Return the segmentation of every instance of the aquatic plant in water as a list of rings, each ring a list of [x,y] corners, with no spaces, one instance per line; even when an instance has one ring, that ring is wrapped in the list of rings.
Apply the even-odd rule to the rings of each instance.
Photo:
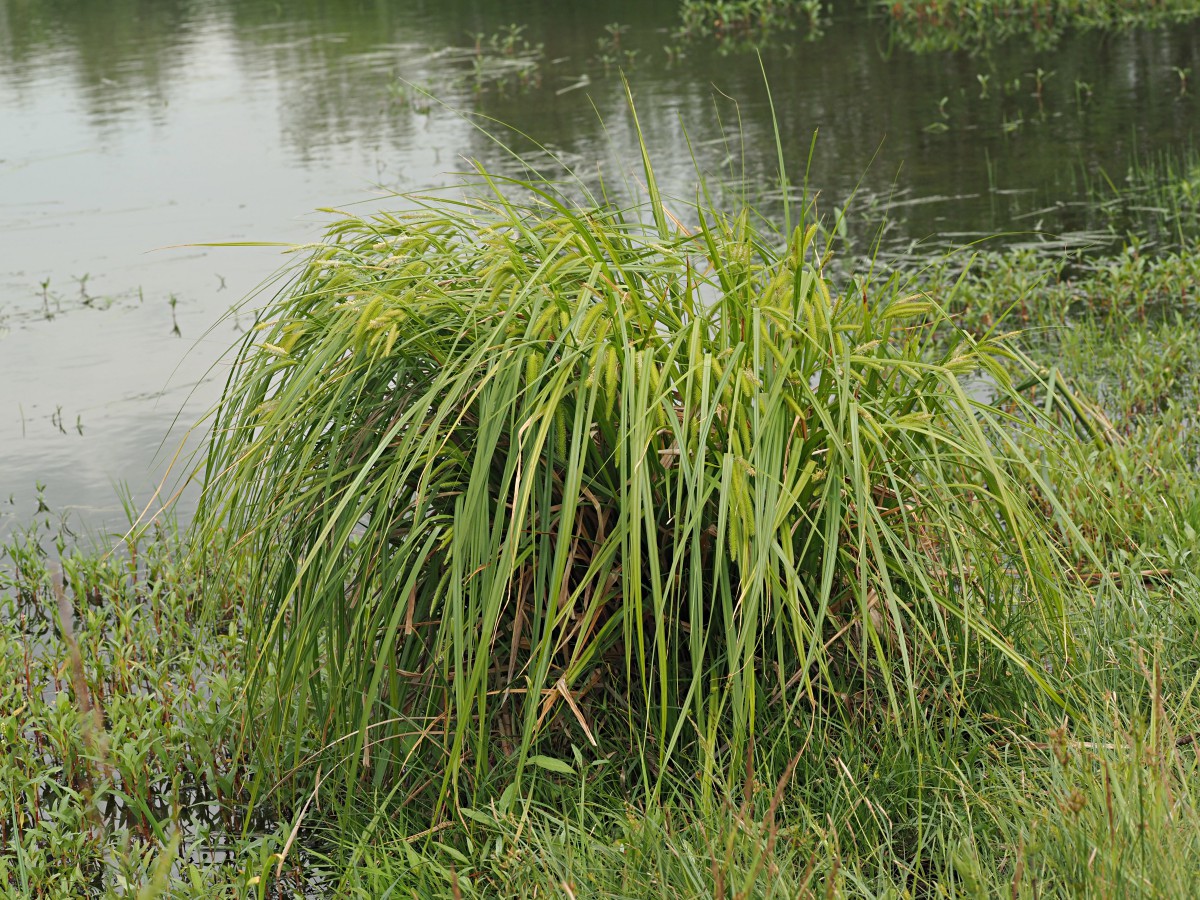
[[[1103,30],[1112,31],[1158,27],[1192,20],[1200,15],[1200,8],[1191,0],[1068,0],[879,0],[879,5],[891,21],[899,43],[917,52],[935,52],[954,49],[983,50],[1013,39],[1029,40],[1039,49],[1054,47],[1068,30]]]
[[[703,38],[715,39],[721,52],[764,47],[780,37],[802,33],[811,40],[821,36],[823,4],[818,0],[684,0],[680,5],[680,26],[676,36],[687,41]]]

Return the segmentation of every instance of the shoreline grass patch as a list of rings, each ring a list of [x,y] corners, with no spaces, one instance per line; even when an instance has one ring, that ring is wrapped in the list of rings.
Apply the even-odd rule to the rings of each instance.
[[[1199,757],[1200,485],[1196,475],[1194,267],[1185,256],[1124,254],[1089,267],[1017,252],[873,279],[837,275],[804,226],[788,240],[748,216],[668,200],[627,207],[566,205],[542,184],[483,181],[473,196],[434,199],[397,216],[340,220],[241,350],[260,393],[228,411],[223,477],[253,473],[193,535],[189,550],[135,530],[125,555],[60,551],[69,586],[57,595],[37,542],[13,542],[0,566],[0,669],[10,687],[0,708],[0,830],[0,896],[235,896],[605,897],[1194,896],[1200,883]],[[985,446],[1014,505],[1003,511],[986,460],[963,456],[962,447]],[[1023,315],[1039,329],[1000,343],[993,329]],[[750,488],[752,515],[735,523],[734,476]],[[86,725],[82,695],[104,712],[104,729]],[[280,584],[307,590],[268,606]]]
[[[830,283],[809,222],[784,235],[759,225],[753,211],[661,199],[648,161],[644,205],[570,205],[550,183],[479,176],[483,191],[452,198],[411,198],[411,212],[340,220],[241,347],[213,428],[197,539],[222,540],[249,566],[253,696],[270,710],[256,728],[258,758],[275,778],[322,769],[326,790],[394,789],[435,828],[452,809],[495,802],[510,810],[532,773],[556,770],[575,748],[631,759],[625,782],[652,797],[676,765],[697,773],[700,795],[710,798],[736,788],[747,752],[785,753],[789,738],[765,724],[816,709],[841,709],[852,694],[897,729],[920,720],[925,689],[935,681],[960,698],[970,691],[970,658],[992,653],[1049,692],[1043,669],[1019,654],[996,626],[1016,606],[1049,645],[1067,653],[1062,594],[1072,574],[1063,546],[1078,539],[1025,447],[1067,439],[1011,387],[1012,358],[1002,343],[961,333],[927,297],[905,294],[900,280],[849,279],[844,291]],[[968,387],[982,375],[1006,407],[974,397]]]

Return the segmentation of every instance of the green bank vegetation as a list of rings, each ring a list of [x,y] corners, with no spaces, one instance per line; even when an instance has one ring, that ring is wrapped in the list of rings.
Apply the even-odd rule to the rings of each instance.
[[[0,897],[163,896],[201,897],[219,896],[216,886],[242,884],[258,838],[226,853],[242,827],[244,766],[234,761],[244,688],[243,646],[235,624],[212,627],[200,623],[199,608],[205,603],[228,608],[232,619],[246,596],[236,583],[214,579],[201,599],[199,575],[174,535],[148,530],[117,554],[68,552],[63,533],[50,527],[48,516],[5,546],[0,586]],[[50,564],[48,552],[57,549],[62,562]]]
[[[1012,40],[1030,41],[1041,50],[1056,46],[1066,32],[1085,30],[1123,31],[1139,28],[1158,28],[1195,19],[1200,12],[1190,0],[880,0],[879,7],[892,22],[895,35],[902,45],[916,52],[932,52],[963,49],[978,51]]]
[[[684,41],[703,39],[715,41],[724,50],[750,49],[770,43],[773,39],[800,36],[815,39],[821,36],[823,25],[823,14],[828,12],[819,0],[786,0],[782,3],[772,0],[684,0],[680,5],[680,22],[677,37]]]
[[[982,52],[1009,41],[1027,41],[1040,50],[1053,49],[1068,31],[1098,30],[1112,32],[1165,27],[1194,20],[1200,12],[1191,0],[872,0],[865,8],[888,23],[892,38],[898,45],[919,54],[959,50]],[[847,10],[819,0],[681,0],[679,37],[686,39],[707,38],[730,50],[760,46],[777,39],[819,39],[826,24],[835,16],[848,14]]]
[[[954,330],[939,308],[895,279],[832,292],[806,222],[785,236],[760,230],[751,213],[662,201],[648,166],[646,207],[568,206],[537,183],[486,181],[491,197],[425,202],[423,211],[364,220],[346,217],[241,350],[215,428],[199,530],[206,545],[222,535],[255,563],[247,574],[260,603],[251,641],[261,648],[252,670],[280,701],[258,735],[283,777],[315,754],[348,795],[370,744],[372,778],[387,784],[398,770],[429,769],[425,804],[432,826],[446,810],[480,800],[521,775],[532,757],[563,752],[575,741],[643,760],[627,777],[655,794],[659,773],[684,763],[698,772],[700,793],[711,796],[734,762],[763,740],[761,721],[781,721],[852,691],[901,721],[921,718],[919,695],[932,676],[961,696],[966,662],[989,645],[1035,681],[1043,671],[1009,649],[988,611],[1018,603],[1049,645],[1062,631],[1063,576],[1081,553],[1066,517],[1060,534],[1039,527],[1043,511],[1062,512],[1020,437],[1053,446],[1056,430],[1011,385],[1016,362],[1000,343]],[[963,381],[983,377],[1013,408],[974,402]],[[355,735],[321,754],[329,736]],[[782,736],[771,754],[795,752]]]
[[[833,272],[810,199],[795,202],[778,232],[748,208],[660,196],[647,151],[640,204],[584,195],[580,186],[478,174],[465,192],[412,198],[401,214],[338,218],[241,346],[211,435],[203,506],[184,548],[168,535],[133,531],[119,553],[63,556],[64,588],[56,587],[40,531],[11,543],[4,570],[0,891],[9,896],[824,897],[1194,897],[1200,882],[1196,731],[1200,728],[1196,359],[1194,254],[1127,254],[1087,265],[1031,253],[958,253],[916,270]]]

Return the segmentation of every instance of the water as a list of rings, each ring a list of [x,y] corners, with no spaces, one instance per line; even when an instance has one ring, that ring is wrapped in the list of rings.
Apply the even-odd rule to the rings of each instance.
[[[284,4],[272,0],[0,0],[0,531],[31,519],[40,499],[79,528],[122,530],[121,485],[138,508],[150,501],[180,442],[220,394],[223,352],[252,320],[254,300],[236,316],[229,310],[287,261],[277,246],[214,248],[203,243],[311,241],[330,218],[321,207],[397,203],[386,194],[452,183],[471,158],[506,166],[504,154],[468,117],[475,113],[511,124],[593,177],[637,160],[636,142],[617,71],[603,64],[605,24],[623,23],[619,51],[637,51],[628,71],[646,135],[667,189],[687,197],[695,188],[693,153],[704,168],[743,173],[754,191],[771,186],[775,163],[773,126],[758,60],[690,47],[682,60],[668,60],[675,10],[670,0],[595,3],[323,0]],[[1026,242],[1065,232],[1067,245],[1093,241],[1108,224],[1078,203],[1085,181],[1106,173],[1119,183],[1135,153],[1186,147],[1194,140],[1200,75],[1200,28],[1069,40],[1050,54],[1013,46],[987,60],[961,54],[920,58],[890,48],[883,26],[844,9],[823,40],[773,48],[764,57],[789,168],[799,181],[818,129],[809,178],[827,214],[854,198],[851,238],[864,247],[886,211],[885,250],[1016,230]],[[514,58],[525,59],[525,43],[545,46],[536,69],[479,87],[474,50],[513,22],[524,23]],[[504,53],[489,53],[479,64],[486,73],[516,68]],[[1181,94],[1180,70],[1197,72],[1195,91]],[[447,106],[426,99],[412,85],[425,87]]]

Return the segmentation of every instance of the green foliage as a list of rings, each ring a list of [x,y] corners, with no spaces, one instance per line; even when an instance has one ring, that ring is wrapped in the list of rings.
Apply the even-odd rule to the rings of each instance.
[[[1012,390],[1005,347],[952,330],[939,307],[891,282],[856,280],[845,294],[832,290],[812,243],[815,226],[799,227],[784,240],[757,227],[752,214],[661,201],[647,163],[648,205],[571,207],[543,183],[504,183],[483,174],[490,196],[428,201],[412,213],[341,219],[241,349],[214,427],[197,539],[223,538],[250,567],[252,680],[271,712],[257,729],[260,758],[281,777],[321,765],[331,785],[396,784],[436,822],[446,804],[474,806],[520,779],[531,753],[558,753],[569,740],[639,760],[633,782],[650,784],[680,756],[699,768],[702,795],[738,780],[726,767],[764,735],[762,723],[863,690],[900,721],[918,719],[922,687],[933,677],[964,691],[962,658],[980,641],[1036,680],[1040,670],[1017,657],[991,622],[1015,602],[1061,643],[1062,560],[1058,535],[1040,526],[1041,509],[1057,509],[1036,466],[1013,438],[1054,443],[1054,433],[1016,425],[1042,418]],[[973,399],[966,386],[982,376],[1018,415]]]
[[[1200,882],[1200,823],[1194,811],[1200,773],[1193,747],[1198,715],[1195,674],[1200,655],[1195,624],[1200,607],[1194,578],[1178,578],[1170,589],[1146,586],[1128,569],[1129,582],[1074,595],[1069,624],[1078,639],[1074,657],[1056,678],[1062,689],[1081,700],[1080,714],[1070,717],[995,654],[980,654],[968,705],[937,689],[927,693],[921,723],[901,736],[861,709],[848,717],[816,709],[772,725],[792,741],[786,752],[756,750],[750,790],[705,804],[691,778],[672,778],[658,801],[631,799],[621,781],[621,757],[592,759],[576,748],[524,799],[505,812],[494,805],[464,809],[433,836],[417,834],[411,811],[380,796],[360,797],[349,820],[325,835],[331,844],[316,864],[340,895],[370,897],[415,892],[422,897],[729,897],[1079,896],[1190,897]],[[1009,625],[1019,647],[1036,638],[1015,618]]]
[[[1026,40],[1042,50],[1055,46],[1067,30],[1101,29],[1110,31],[1157,27],[1189,21],[1195,18],[1200,12],[1191,0],[879,0],[879,6],[891,20],[898,40],[915,52],[934,52],[959,49],[983,50],[1010,40]]]
[[[639,763],[618,752],[599,754],[583,742],[533,759],[525,796],[469,807],[425,833],[422,811],[400,803],[400,793],[362,785],[335,827],[317,808],[298,809],[279,827],[238,838],[244,801],[220,788],[243,714],[238,631],[195,623],[197,583],[170,542],[143,542],[133,583],[128,559],[72,554],[67,561],[72,597],[87,599],[75,632],[89,691],[105,705],[107,750],[87,741],[71,686],[55,692],[53,678],[70,667],[68,645],[43,628],[49,573],[38,545],[20,541],[9,548],[0,660],[7,690],[1,706],[6,834],[21,833],[0,851],[0,896],[295,897],[307,890],[340,896],[515,897],[784,897],[945,895],[1188,897],[1200,880],[1195,741],[1200,725],[1195,673],[1200,662],[1200,590],[1186,566],[1148,579],[1133,565],[1118,566],[1115,580],[1070,592],[1066,620],[1075,640],[1065,665],[1018,605],[1003,626],[1018,651],[1054,661],[1053,683],[1079,711],[1070,718],[996,651],[973,654],[967,697],[931,684],[923,696],[921,719],[903,731],[882,727],[864,685],[840,708],[803,705],[798,716],[776,715],[761,729],[779,736],[752,748],[743,790],[705,797],[685,771],[666,776],[660,798],[630,795],[629,778]],[[228,577],[205,582],[218,608],[247,595]],[[1063,364],[1074,376],[1086,376],[1087,351],[1064,354]],[[191,675],[207,679],[212,696],[175,689]],[[133,800],[127,816],[103,800],[119,793]]]
[[[0,569],[0,897],[248,897],[253,873],[241,858],[254,844],[236,846],[244,821],[238,805],[245,772],[232,758],[243,710],[240,636],[234,625],[206,626],[198,621],[197,573],[188,567],[176,540],[164,534],[126,544],[130,554],[63,552],[60,568],[52,565],[33,532],[5,546]],[[212,608],[224,608],[238,585],[229,580],[209,598]],[[281,843],[255,835],[276,853]],[[60,569],[67,586],[57,587]]]
[[[68,587],[57,596],[47,555],[33,537],[10,545],[0,573],[0,897],[418,896],[423,897],[1193,897],[1200,886],[1197,741],[1200,734],[1200,481],[1194,419],[1200,346],[1192,253],[1150,255],[1138,244],[1111,258],[1054,257],[1029,251],[951,255],[916,274],[834,280],[810,223],[784,239],[743,214],[660,200],[649,167],[644,207],[570,206],[546,184],[482,180],[483,196],[428,201],[408,214],[338,221],[243,347],[215,434],[208,495],[190,555],[139,526],[118,555],[60,553]],[[1032,327],[1002,343],[993,335],[1012,320]]]
[[[1034,347],[1043,341],[1048,329],[1059,331],[1075,324],[1092,323],[1111,338],[1122,329],[1168,317],[1194,315],[1200,281],[1200,258],[1192,241],[1180,251],[1153,253],[1143,251],[1136,241],[1112,255],[1095,257],[1042,251],[1028,247],[1003,251],[961,250],[933,259],[916,271],[914,286],[946,309],[958,326],[976,335],[1021,331],[1023,344]]]
[[[763,47],[779,37],[793,35],[799,32],[811,39],[820,38],[822,31],[822,15],[824,4],[819,0],[682,0],[680,7],[680,26],[677,37],[690,40],[702,38],[714,39],[722,52]]]

